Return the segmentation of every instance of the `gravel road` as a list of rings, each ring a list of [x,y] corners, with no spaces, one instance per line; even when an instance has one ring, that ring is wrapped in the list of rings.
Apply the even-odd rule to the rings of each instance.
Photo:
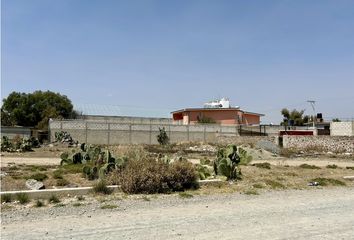
[[[16,211],[7,210],[2,212],[2,239],[273,239],[354,239],[354,188],[331,188],[308,190],[277,191],[263,192],[259,195],[224,194],[216,195],[197,195],[189,199],[183,199],[175,195],[163,195],[149,201],[128,199],[124,200],[114,200],[119,207],[115,209],[100,209],[100,202],[79,207],[67,206],[63,207],[27,208]]]

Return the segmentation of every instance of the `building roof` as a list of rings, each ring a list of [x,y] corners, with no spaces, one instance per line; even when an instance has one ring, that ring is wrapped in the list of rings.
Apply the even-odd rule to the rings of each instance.
[[[170,117],[168,109],[152,108],[128,106],[108,105],[100,104],[75,104],[74,109],[83,115],[96,116],[115,116],[138,117],[145,117],[168,118]]]
[[[265,116],[265,114],[257,113],[245,111],[243,111],[243,113],[251,115],[254,115]]]
[[[171,112],[172,114],[177,113],[179,113],[191,111],[240,111],[246,114],[253,115],[264,116],[264,114],[256,113],[252,112],[248,112],[244,111],[239,108],[184,108],[186,109],[182,109]]]

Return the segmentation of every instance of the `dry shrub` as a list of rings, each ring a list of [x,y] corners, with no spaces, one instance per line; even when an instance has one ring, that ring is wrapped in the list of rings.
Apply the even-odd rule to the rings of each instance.
[[[111,154],[117,157],[123,157],[123,156],[129,159],[135,160],[142,159],[146,159],[148,155],[148,153],[144,148],[143,146],[139,145],[121,145],[117,146],[111,146],[110,145],[109,150],[113,153]]]
[[[167,179],[169,188],[173,191],[182,191],[186,189],[190,189],[197,188],[197,176],[196,171],[194,166],[191,162],[185,161],[176,161],[169,165],[168,172],[168,177]]]
[[[121,185],[122,192],[131,193],[142,193],[146,194],[159,193],[167,193],[173,191],[183,191],[183,190],[197,187],[197,174],[193,165],[193,164],[186,161],[179,161],[169,164],[151,159],[146,159],[144,160],[137,160],[129,161],[125,169],[112,173],[111,179],[115,183]]]

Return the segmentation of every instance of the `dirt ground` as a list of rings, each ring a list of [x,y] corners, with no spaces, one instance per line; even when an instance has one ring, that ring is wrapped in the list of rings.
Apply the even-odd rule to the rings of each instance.
[[[265,151],[254,150],[252,154],[257,157],[247,165],[240,166],[243,179],[235,182],[224,182],[210,186],[203,186],[199,189],[182,194],[128,195],[120,192],[107,196],[87,195],[83,201],[71,196],[61,200],[58,204],[49,203],[49,199],[42,199],[44,207],[35,207],[35,199],[24,205],[14,202],[1,204],[1,239],[305,239],[351,239],[354,234],[353,224],[354,181],[343,179],[343,176],[354,175],[354,160],[349,158],[321,156],[288,158],[280,157]],[[82,177],[82,166],[77,164],[60,167],[60,154],[71,149],[55,147],[46,147],[27,153],[4,153],[1,157],[1,191],[26,189],[25,180],[33,174],[44,174],[48,176],[43,182],[47,188],[58,188],[58,180],[54,174],[56,170],[61,170],[64,179],[77,186],[89,186],[94,183]],[[213,160],[216,155],[215,146],[207,146],[188,147],[185,152],[186,146],[178,146],[173,149],[167,149],[156,146],[113,146],[109,148],[115,156],[126,156],[130,158],[156,157],[160,154],[168,154],[171,159],[182,157],[196,163],[203,159]],[[308,186],[312,181],[324,181],[324,186]],[[253,165],[267,162],[269,165]],[[308,164],[305,169],[300,164]]]
[[[258,185],[257,188],[274,188],[273,184],[268,182],[271,180],[277,184],[278,188],[289,189],[301,189],[306,188],[308,183],[313,179],[318,178],[329,178],[339,180],[350,186],[354,184],[352,181],[343,180],[343,176],[349,176],[354,175],[354,170],[346,167],[354,167],[354,162],[351,158],[331,157],[325,156],[288,158],[276,156],[266,151],[252,150],[253,154],[257,154],[257,158],[251,162],[248,166],[240,166],[244,177],[242,181],[238,181],[234,186],[225,190],[230,192],[235,191],[246,191],[254,188],[254,185]],[[89,186],[94,184],[82,177],[82,167],[78,166],[74,166],[69,169],[63,169],[63,177],[67,182],[63,184],[63,181],[56,179],[53,172],[59,168],[60,160],[59,156],[63,152],[72,150],[71,148],[55,147],[45,147],[36,149],[32,152],[20,153],[4,153],[0,160],[1,168],[1,173],[7,175],[1,177],[1,190],[5,191],[26,189],[25,182],[32,174],[41,173],[48,175],[44,182],[46,188],[61,188],[68,184],[72,186]],[[216,147],[212,146],[196,146],[202,150],[195,151],[195,146],[191,147],[180,145],[172,149],[166,149],[159,146],[110,146],[110,150],[113,152],[114,156],[127,156],[133,158],[138,158],[146,156],[155,157],[160,153],[167,154],[172,158],[182,156],[197,165],[203,157],[211,160],[215,159],[216,153]],[[252,166],[252,164],[265,162],[272,164],[271,169],[263,169]],[[305,169],[298,167],[302,164],[316,165],[321,169]],[[337,165],[336,169],[327,168],[328,165]],[[187,151],[180,151],[187,148]]]
[[[87,202],[79,206],[69,205],[59,207],[25,208],[15,211],[1,211],[1,239],[164,239],[353,239],[354,233],[354,216],[353,212],[354,192],[354,187],[346,188],[339,187],[313,190],[267,191],[259,195],[246,195],[237,193],[208,195],[196,195],[188,199],[173,195],[144,198],[128,199],[113,199],[108,202]]]

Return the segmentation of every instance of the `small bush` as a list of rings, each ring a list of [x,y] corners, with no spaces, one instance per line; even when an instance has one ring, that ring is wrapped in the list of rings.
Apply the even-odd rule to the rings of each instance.
[[[93,191],[94,193],[98,193],[107,195],[112,193],[112,189],[108,188],[106,182],[102,180],[98,181],[93,187]]]
[[[62,203],[57,203],[59,204],[55,204],[54,207],[62,207],[66,206],[66,205]]]
[[[197,176],[196,171],[193,164],[187,161],[178,161],[173,163],[168,166],[167,184],[170,190],[175,191],[183,191],[187,189],[193,189],[198,188]]]
[[[179,195],[179,197],[184,198],[193,198],[193,195],[189,193],[185,192],[180,192]]]
[[[12,198],[11,194],[4,194],[2,195],[1,196],[1,203],[8,203],[12,202]]]
[[[326,186],[330,185],[335,186],[344,186],[346,185],[345,182],[335,179],[329,178],[314,178],[316,179],[312,179],[311,182],[319,182],[317,183],[321,186]]]
[[[33,172],[40,171],[47,171],[48,169],[48,167],[46,166],[28,165],[26,168],[28,170]]]
[[[44,202],[38,199],[35,204],[35,207],[43,207],[44,206]]]
[[[56,186],[65,186],[71,183],[67,180],[65,179],[57,179],[56,184]]]
[[[269,180],[265,180],[265,183],[273,189],[277,189],[281,188],[279,189],[284,189],[285,187],[283,184],[273,180],[267,179]]]
[[[193,164],[187,161],[178,161],[168,164],[160,161],[156,161],[153,159],[149,159],[145,160],[141,160],[129,161],[125,169],[114,174],[117,179],[116,183],[121,185],[122,191],[126,193],[142,193],[146,194],[159,193],[165,193],[173,191],[181,191],[188,189],[196,188],[198,186],[197,179],[197,174]]]
[[[19,170],[19,167],[17,166],[10,166],[8,170],[13,171]]]
[[[259,195],[259,193],[254,189],[249,189],[245,191],[244,190],[244,194],[249,195]]]
[[[48,199],[50,203],[59,203],[60,201],[60,200],[57,196],[53,194],[54,195],[51,195],[49,199]]]
[[[255,188],[259,188],[258,189],[264,188],[264,185],[259,183],[255,183],[257,184],[253,184],[254,189]]]
[[[158,141],[160,145],[167,145],[169,142],[169,138],[166,132],[164,126],[163,128],[159,128],[159,134],[157,136],[157,141]]]
[[[73,204],[74,207],[78,207],[84,205],[82,203],[78,202],[77,202]]]
[[[320,167],[313,165],[306,164],[302,164],[298,166],[301,168],[308,169],[322,169]]]
[[[29,202],[30,200],[28,194],[24,193],[17,193],[16,196],[17,200],[21,203],[19,204],[25,204]]]
[[[107,204],[103,205],[99,208],[104,209],[113,209],[118,208],[118,206],[113,204]]]
[[[258,168],[271,169],[271,167],[270,163],[266,162],[262,163],[256,163],[251,165],[254,166]]]
[[[61,170],[55,170],[53,173],[53,178],[56,179],[63,179],[63,171]]]
[[[327,165],[326,168],[335,169],[336,169],[339,167],[335,164],[331,164],[333,165]]]
[[[348,169],[354,170],[354,167],[348,166],[345,168]]]
[[[48,178],[49,177],[45,174],[41,173],[37,173],[35,174],[34,174],[28,177],[28,179],[34,179],[38,181],[42,181]]]

